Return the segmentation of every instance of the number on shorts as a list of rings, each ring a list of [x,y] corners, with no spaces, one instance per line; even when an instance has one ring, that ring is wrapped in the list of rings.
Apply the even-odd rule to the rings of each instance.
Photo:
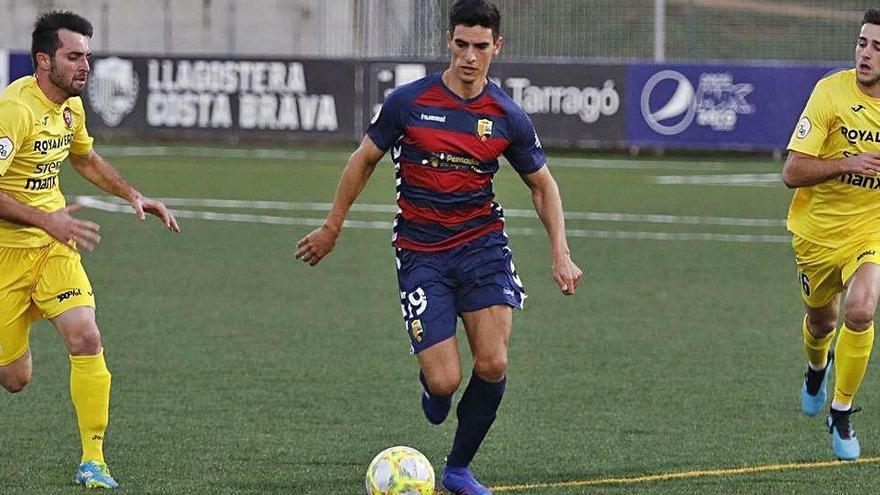
[[[805,273],[801,272],[801,282],[803,291],[806,296],[810,296],[811,292],[810,286],[810,282],[809,278]]]
[[[404,292],[400,292],[401,302],[401,307],[404,318],[409,319],[419,316],[426,310],[427,304],[427,299],[424,291],[420,286],[413,291],[408,293]]]

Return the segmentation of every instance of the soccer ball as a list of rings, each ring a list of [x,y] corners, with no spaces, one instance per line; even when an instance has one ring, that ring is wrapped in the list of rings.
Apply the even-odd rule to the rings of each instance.
[[[435,480],[433,468],[425,456],[415,449],[404,446],[395,446],[381,452],[371,461],[366,474],[366,495],[429,495],[433,494]]]

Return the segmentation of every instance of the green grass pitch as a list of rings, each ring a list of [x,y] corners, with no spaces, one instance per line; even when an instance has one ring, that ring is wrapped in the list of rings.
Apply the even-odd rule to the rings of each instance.
[[[575,297],[561,297],[551,277],[549,245],[536,218],[508,216],[515,259],[529,295],[525,310],[514,315],[508,390],[498,420],[472,466],[479,477],[502,493],[529,495],[608,494],[756,494],[875,493],[880,491],[876,462],[841,466],[811,465],[832,459],[830,440],[821,419],[801,416],[798,397],[804,358],[800,341],[801,308],[793,259],[782,223],[791,193],[772,177],[782,164],[763,158],[690,157],[673,159],[551,155],[550,164],[563,192],[573,257],[586,270],[585,281]],[[106,456],[123,494],[207,494],[326,495],[362,493],[365,467],[377,452],[396,443],[419,448],[439,470],[451,442],[455,421],[433,428],[421,416],[417,370],[401,321],[389,230],[347,227],[331,256],[314,269],[292,259],[295,242],[310,229],[302,219],[322,219],[320,205],[257,210],[244,203],[234,207],[179,205],[191,217],[215,215],[215,220],[181,217],[182,235],[171,235],[154,220],[141,224],[131,215],[86,208],[79,215],[101,223],[103,242],[83,259],[95,289],[113,390]],[[124,147],[97,148],[148,195],[170,198],[320,203],[329,201],[347,154],[344,150],[283,149],[272,159],[248,151],[170,148],[162,156],[128,157]],[[72,480],[80,449],[68,392],[68,361],[60,339],[44,321],[31,331],[35,377],[25,392],[0,398],[0,432],[5,460],[0,471],[0,494],[79,494]],[[868,460],[880,455],[880,406],[874,362],[856,401],[866,410],[853,419]],[[495,179],[499,201],[511,212],[532,208],[527,190],[507,164]],[[394,198],[393,169],[385,159],[358,204],[391,206]],[[741,176],[755,185],[682,184],[682,176]],[[67,169],[60,182],[67,196],[101,194]],[[391,222],[391,212],[354,211],[350,220]],[[695,474],[699,471],[771,465],[764,472]],[[633,481],[643,475],[691,472],[681,479]],[[771,467],[791,463],[802,469]]]

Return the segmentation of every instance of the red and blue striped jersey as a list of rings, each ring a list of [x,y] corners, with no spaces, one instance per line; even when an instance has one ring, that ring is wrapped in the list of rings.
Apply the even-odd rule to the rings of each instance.
[[[503,210],[494,200],[493,177],[499,167],[498,158],[503,154],[519,174],[531,174],[545,165],[545,156],[533,125],[526,113],[499,87],[489,81],[478,97],[462,99],[446,87],[439,72],[397,88],[389,95],[367,130],[367,135],[382,152],[391,149],[396,172],[398,212],[394,224],[393,245],[402,249],[431,252],[449,249],[492,232],[503,230]]]

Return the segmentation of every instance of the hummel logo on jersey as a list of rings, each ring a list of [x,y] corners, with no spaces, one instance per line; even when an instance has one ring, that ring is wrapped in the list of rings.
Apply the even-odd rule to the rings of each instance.
[[[859,105],[852,107],[851,108],[853,112],[857,112],[856,113],[865,108],[863,105],[859,104]]]
[[[423,120],[445,123],[446,121],[446,116],[431,115],[422,113],[421,115],[420,113],[420,119]]]

